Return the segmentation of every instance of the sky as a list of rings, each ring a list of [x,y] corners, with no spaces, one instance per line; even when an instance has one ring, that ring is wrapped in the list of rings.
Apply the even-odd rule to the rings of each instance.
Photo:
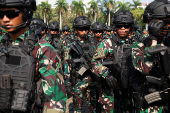
[[[92,1],[90,0],[83,0],[83,2],[87,5],[89,1]],[[141,3],[147,3],[147,0],[140,0]],[[133,3],[133,0],[125,0],[125,2],[128,2]],[[74,0],[65,0],[70,4],[72,4],[70,3]],[[148,2],[151,2],[155,0],[153,0],[148,0]],[[116,0],[119,1],[123,2],[123,0]],[[79,0],[75,0],[77,1]]]

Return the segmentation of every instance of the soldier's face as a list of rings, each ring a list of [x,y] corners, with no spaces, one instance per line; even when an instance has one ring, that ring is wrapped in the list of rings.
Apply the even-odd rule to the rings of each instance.
[[[130,26],[128,25],[123,25],[119,24],[121,25],[116,25],[117,33],[118,33],[120,37],[127,37],[129,35],[130,31]]]
[[[107,31],[107,34],[110,35],[111,33],[111,31]]]
[[[70,33],[68,31],[64,31],[63,34],[64,35],[68,35]]]
[[[16,8],[0,8],[0,19],[1,25],[5,25],[7,28],[4,29],[8,32],[11,32],[19,28],[20,27],[14,27],[21,24],[24,22],[23,19],[23,13],[21,12]]]
[[[99,38],[102,37],[102,31],[94,31],[94,33],[95,37]]]
[[[87,28],[81,28],[77,29],[78,34],[82,36],[83,37],[84,37],[88,34],[88,30],[90,29]]]
[[[53,34],[57,34],[59,32],[52,30],[50,30],[50,33]]]
[[[166,18],[162,20],[159,21],[162,21],[166,24],[162,27],[161,34],[159,35],[163,36],[167,35],[170,31],[170,18]]]

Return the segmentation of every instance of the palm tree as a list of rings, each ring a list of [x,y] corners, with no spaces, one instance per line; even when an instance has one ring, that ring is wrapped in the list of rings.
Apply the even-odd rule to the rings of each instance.
[[[124,0],[123,1],[123,3],[119,1],[118,2],[118,6],[119,10],[123,10],[122,9],[126,10],[130,10],[131,5],[130,2],[124,2]]]
[[[89,10],[90,14],[92,11],[93,15],[93,23],[96,22],[96,13],[99,11],[98,4],[100,1],[101,0],[95,1],[96,0],[92,0],[87,4],[90,5]]]
[[[43,19],[41,13],[42,15],[41,11],[42,12],[40,8],[40,3],[37,7],[36,11],[33,13],[33,18]]]
[[[133,9],[137,9],[137,6],[140,6],[141,4],[140,0],[135,0],[137,1],[133,0],[133,4],[131,5],[135,8]]]
[[[71,8],[72,6],[71,12],[76,14],[76,16],[84,15],[85,11],[84,7],[86,7],[86,6],[83,2],[82,0],[77,1],[79,2],[75,1],[72,1]]]
[[[112,0],[104,0],[104,6],[108,11],[108,26],[110,26],[110,15],[111,9],[114,9],[115,2]]]
[[[47,19],[46,15],[49,15],[51,12],[51,4],[48,4],[48,1],[44,2],[41,2],[40,7],[41,10],[43,10],[42,13],[44,13],[44,23],[47,23]]]
[[[59,11],[60,15],[60,29],[62,29],[62,14],[63,12],[67,12],[68,10],[69,5],[68,4],[66,1],[67,0],[59,0],[56,2],[57,8],[60,12]]]

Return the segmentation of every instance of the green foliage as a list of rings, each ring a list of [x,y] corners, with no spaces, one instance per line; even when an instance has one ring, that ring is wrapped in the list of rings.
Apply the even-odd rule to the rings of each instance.
[[[67,4],[66,0],[57,0],[56,4],[54,5],[58,5],[57,6],[55,11],[59,14],[59,10],[60,11],[63,13],[68,11],[68,6],[69,8],[68,2]]]
[[[118,9],[120,10],[124,9],[125,10],[130,10],[131,9],[131,5],[130,2],[126,2],[124,3],[123,1],[123,3],[119,1],[118,2]]]
[[[142,28],[144,28],[146,24],[144,22],[143,24],[143,19],[144,9],[135,9],[130,11],[132,12],[132,13],[137,22],[141,25]]]
[[[55,13],[50,13],[54,11],[53,10],[51,7],[51,4],[48,3],[48,1],[44,2],[40,2],[42,3],[37,6],[37,10],[34,12],[33,17],[35,18],[44,19],[42,20],[46,19],[48,21],[46,21],[48,24],[49,20],[51,20],[54,14]]]
[[[134,17],[138,23],[143,27],[146,25],[143,23],[142,18],[143,12],[144,12],[144,9],[141,9],[141,8],[136,8],[141,5],[141,3],[140,0],[133,0],[133,3],[131,5],[130,2],[124,2],[124,0],[123,0],[123,2],[118,1],[116,5],[115,0],[92,0],[88,4],[91,7],[87,8],[87,10],[89,12],[85,13],[85,8],[86,8],[86,5],[83,3],[83,0],[76,1],[76,0],[72,1],[72,3],[70,7],[71,7],[71,12],[68,12],[69,4],[66,2],[66,0],[58,0],[56,1],[56,8],[54,9],[52,9],[50,4],[48,4],[48,1],[47,2],[41,2],[41,4],[38,5],[37,7],[37,10],[34,13],[33,15],[34,18],[44,19],[44,14],[46,9],[46,18],[47,18],[48,23],[52,21],[56,21],[60,23],[60,11],[61,11],[61,17],[62,24],[60,24],[64,26],[64,25],[68,25],[69,27],[72,28],[73,20],[78,16],[81,16],[81,15],[87,15],[93,24],[95,21],[101,22],[107,25],[109,23],[109,14],[110,14],[110,20],[111,20],[111,19],[115,11],[120,10],[120,9],[130,10],[133,13]],[[112,21],[110,21],[112,23]]]
[[[93,23],[96,22],[96,17],[99,11],[99,5],[98,4],[100,1],[91,0],[91,1],[87,4],[91,6],[87,9],[88,11],[88,16],[90,19],[92,14],[93,16],[92,15],[93,18]]]
[[[85,14],[85,8],[83,7],[87,7],[86,6],[83,2],[82,0],[77,1],[73,0],[75,1],[72,1],[71,8],[72,6],[71,12],[75,14],[77,15],[75,16],[81,16]]]
[[[134,9],[137,9],[138,6],[141,6],[142,2],[141,4],[140,0],[135,0],[137,1],[133,0],[133,4],[130,6],[133,6]]]

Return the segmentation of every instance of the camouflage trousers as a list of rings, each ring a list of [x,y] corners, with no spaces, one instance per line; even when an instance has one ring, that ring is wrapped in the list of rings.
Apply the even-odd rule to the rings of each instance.
[[[89,86],[91,85],[91,81],[92,81],[91,77],[85,77],[81,80],[79,79],[77,83],[73,88],[73,95],[74,111],[76,113],[81,113],[82,111],[83,101],[86,100],[88,105],[89,111],[90,112],[94,110],[91,108],[90,97],[90,93]]]
[[[105,90],[101,93],[103,94],[99,97],[99,101],[98,102],[102,105],[102,109],[101,112],[104,113],[114,113],[114,95],[111,90],[107,89],[109,90]]]
[[[163,111],[163,107],[159,107],[155,106],[154,107],[150,107],[146,109],[143,109],[139,112],[142,113],[165,113]]]
[[[44,102],[43,111],[43,113],[64,113],[66,105],[67,96],[66,95],[64,81],[63,79],[60,79],[56,77],[55,79],[53,76],[53,79],[49,77],[47,81],[47,77],[46,76],[46,80],[43,80],[42,78],[42,84],[44,95],[45,97],[43,98],[47,101]]]

